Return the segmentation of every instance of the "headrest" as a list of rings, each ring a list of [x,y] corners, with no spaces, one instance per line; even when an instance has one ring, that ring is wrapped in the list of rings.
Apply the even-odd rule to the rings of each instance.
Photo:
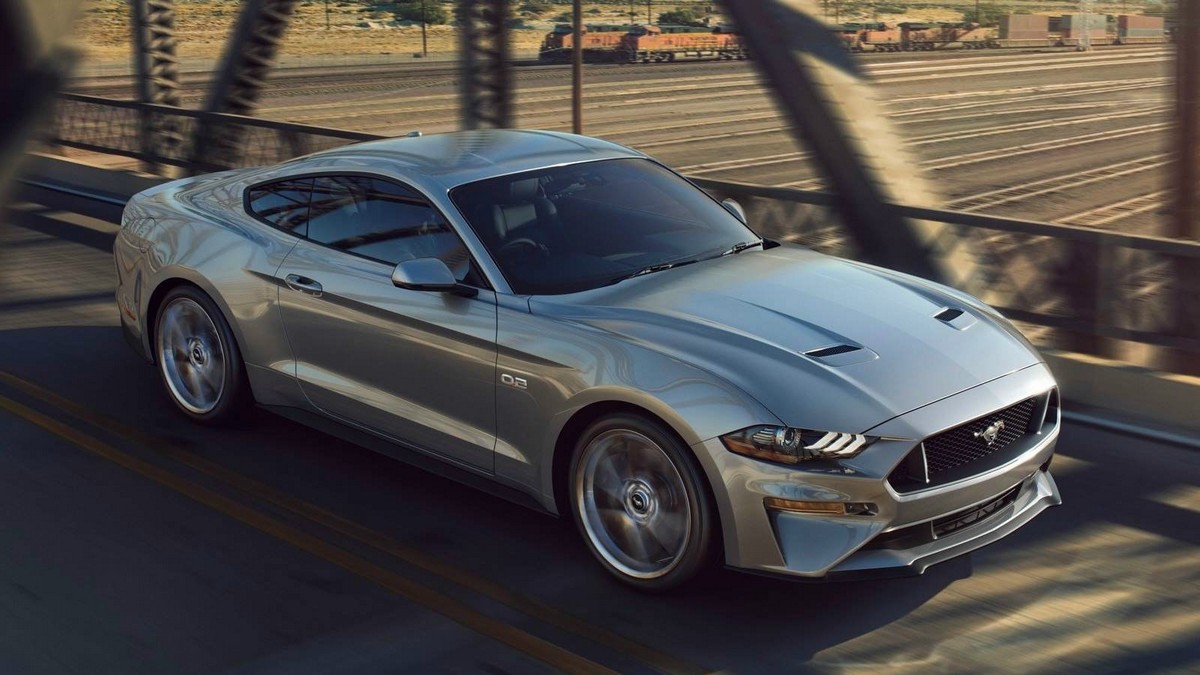
[[[515,202],[524,201],[532,201],[538,197],[539,187],[539,181],[537,177],[517,181],[513,181],[510,185],[510,199]]]

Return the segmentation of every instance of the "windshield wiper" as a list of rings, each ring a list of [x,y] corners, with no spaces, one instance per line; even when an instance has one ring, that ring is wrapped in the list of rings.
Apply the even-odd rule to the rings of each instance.
[[[625,280],[690,264],[698,262],[698,259],[685,259],[685,260],[661,263],[647,266],[630,273],[614,278],[609,284],[614,284]]]
[[[765,245],[763,240],[739,242],[720,254],[710,257],[699,257],[661,263],[647,266],[633,272],[614,278],[609,285],[629,279],[686,265],[710,259],[739,253],[753,247]]]
[[[726,256],[736,254],[756,246],[764,246],[764,240],[759,240],[755,241],[740,242],[734,245],[730,248],[722,253],[721,256]]]

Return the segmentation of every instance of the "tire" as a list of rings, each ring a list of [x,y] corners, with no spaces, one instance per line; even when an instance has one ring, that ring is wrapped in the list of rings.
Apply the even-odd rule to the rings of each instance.
[[[587,547],[606,570],[627,585],[642,591],[659,592],[677,588],[711,566],[717,547],[718,522],[708,486],[690,450],[660,423],[636,414],[614,414],[595,421],[580,436],[575,446],[570,468],[570,496],[573,519]]]
[[[249,407],[251,397],[240,352],[230,326],[210,297],[194,286],[183,285],[170,290],[163,300],[155,318],[154,349],[160,379],[168,396],[181,412],[195,422],[214,425],[228,423],[240,418]]]

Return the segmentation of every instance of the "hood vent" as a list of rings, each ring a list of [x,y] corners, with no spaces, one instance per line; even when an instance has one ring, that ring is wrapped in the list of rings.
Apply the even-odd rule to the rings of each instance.
[[[803,353],[807,356],[815,358],[824,358],[841,354],[857,351],[861,349],[860,347],[846,344],[842,344],[813,350]]]
[[[934,315],[934,318],[957,330],[962,331],[967,329],[977,322],[975,316],[959,308],[947,307],[942,309]]]
[[[803,352],[803,355],[818,361],[823,365],[831,367],[838,367],[871,361],[879,357],[873,350],[861,346],[849,344],[838,344],[832,346],[824,347]]]

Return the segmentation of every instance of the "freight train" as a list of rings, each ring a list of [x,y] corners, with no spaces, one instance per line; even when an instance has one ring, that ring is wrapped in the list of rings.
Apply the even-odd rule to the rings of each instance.
[[[858,52],[928,51],[938,49],[977,49],[992,48],[1000,46],[996,41],[994,31],[969,23],[929,23],[905,22],[893,27],[880,23],[858,24],[842,24],[833,28],[847,50]]]
[[[583,26],[582,35],[582,46],[585,54],[593,52],[607,53],[619,47],[622,39],[634,26],[630,25],[592,24]],[[544,38],[540,51],[540,59],[549,61],[569,59],[574,46],[574,32],[571,24],[558,24]]]
[[[583,28],[582,48],[585,62],[627,62],[632,63],[667,62],[688,58],[746,59],[749,55],[740,35],[726,26],[697,27],[664,24],[621,26],[588,25]],[[551,62],[570,60],[574,45],[574,33],[570,25],[560,24],[544,38],[539,55],[540,60]]]
[[[882,23],[845,23],[830,27],[846,49],[856,52],[887,52],[1016,47],[1026,48],[1082,45],[1085,35],[1092,44],[1143,44],[1168,42],[1162,18],[1137,15],[1104,16],[1098,15],[1010,15],[1002,18],[999,29],[982,27],[974,23],[929,23],[907,22],[892,26]],[[746,59],[750,56],[742,37],[729,26],[699,27],[668,25],[587,25],[583,29],[582,44],[585,62],[636,63],[667,62],[690,58]],[[549,62],[570,60],[574,44],[574,34],[571,25],[560,24],[544,38],[539,59]]]

